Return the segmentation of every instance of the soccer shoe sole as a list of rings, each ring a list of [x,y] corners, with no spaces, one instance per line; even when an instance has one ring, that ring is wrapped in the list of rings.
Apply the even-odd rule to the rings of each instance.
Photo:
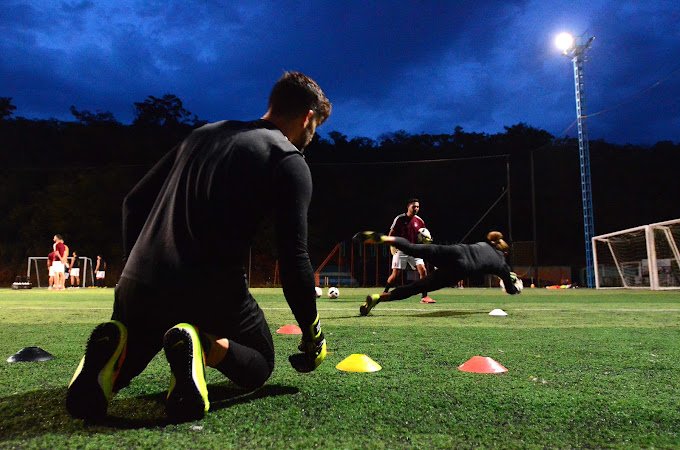
[[[359,311],[361,316],[366,316],[373,308],[378,303],[377,300],[373,299],[372,295],[368,295],[364,304],[360,306],[360,310]]]
[[[174,421],[187,421],[201,419],[209,409],[208,391],[205,379],[205,369],[202,350],[198,333],[193,326],[183,323],[172,328],[164,335],[164,349],[172,374],[171,383],[166,401],[166,412],[169,418]]]
[[[111,321],[99,325],[93,330],[87,342],[85,354],[74,374],[67,390],[66,403],[66,409],[72,417],[80,419],[98,419],[106,415],[108,404],[113,395],[113,387],[120,367],[125,357],[127,338],[127,330],[121,322]]]

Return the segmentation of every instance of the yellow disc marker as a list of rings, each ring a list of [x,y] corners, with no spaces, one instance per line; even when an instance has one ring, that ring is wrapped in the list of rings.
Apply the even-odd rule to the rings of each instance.
[[[336,369],[347,372],[375,372],[381,370],[382,368],[379,364],[366,355],[362,354],[352,354],[336,365]]]

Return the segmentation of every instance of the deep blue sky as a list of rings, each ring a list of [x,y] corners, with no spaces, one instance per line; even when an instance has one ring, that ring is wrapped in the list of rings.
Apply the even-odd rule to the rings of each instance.
[[[128,124],[133,118],[133,103],[171,92],[182,99],[186,108],[206,120],[258,118],[264,112],[270,87],[284,70],[301,70],[317,80],[333,103],[333,116],[319,131],[322,136],[333,129],[350,136],[376,137],[400,129],[412,133],[451,133],[457,124],[469,132],[499,133],[507,126],[522,122],[557,135],[575,135],[575,110],[573,72],[570,60],[555,50],[553,39],[560,30],[595,37],[586,66],[586,108],[590,138],[617,143],[649,144],[662,140],[680,141],[680,1],[672,0],[386,1],[193,0],[29,1],[3,0],[0,18],[0,97],[12,97],[19,117],[71,119],[70,104],[81,110],[112,112],[118,120]]]

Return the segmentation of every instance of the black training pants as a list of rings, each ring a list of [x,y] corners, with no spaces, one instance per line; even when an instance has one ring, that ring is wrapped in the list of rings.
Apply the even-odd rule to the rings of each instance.
[[[128,385],[132,379],[141,373],[152,359],[162,349],[164,333],[178,323],[185,322],[212,334],[229,339],[229,348],[225,358],[218,368],[222,373],[239,386],[250,389],[262,386],[270,376],[274,367],[274,347],[271,333],[262,311],[250,294],[246,291],[247,298],[235,308],[218,306],[212,309],[203,307],[200,301],[191,300],[191,294],[164,293],[126,278],[121,278],[116,288],[112,319],[120,321],[126,326],[128,333],[126,357],[115,385],[116,391]],[[234,302],[234,298],[223,293],[213,293],[213,301]]]

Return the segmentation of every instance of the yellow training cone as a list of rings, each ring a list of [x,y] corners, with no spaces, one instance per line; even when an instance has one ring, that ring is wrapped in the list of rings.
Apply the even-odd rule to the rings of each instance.
[[[380,370],[383,368],[368,356],[363,354],[352,354],[336,365],[336,369],[347,372],[375,372]]]

